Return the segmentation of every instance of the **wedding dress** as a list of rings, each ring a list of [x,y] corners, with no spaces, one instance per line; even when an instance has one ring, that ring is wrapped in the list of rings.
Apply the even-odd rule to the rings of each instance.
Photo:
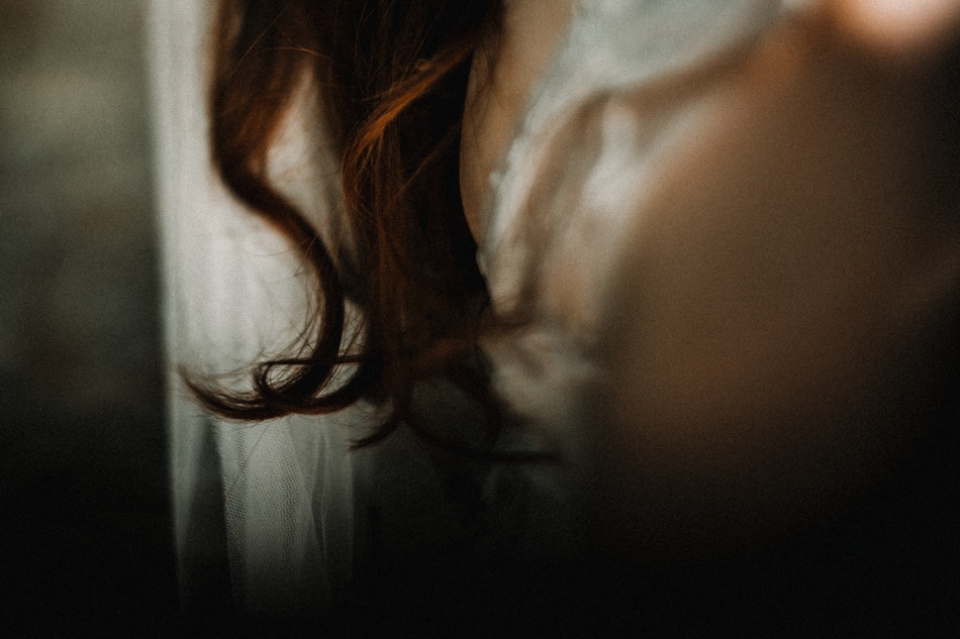
[[[448,543],[482,562],[485,555],[531,557],[566,553],[575,541],[581,439],[590,422],[587,397],[603,377],[591,359],[597,336],[604,331],[603,298],[622,247],[622,231],[636,207],[659,156],[695,132],[704,107],[697,96],[682,97],[650,119],[617,98],[701,69],[754,40],[798,4],[779,0],[584,0],[577,4],[568,32],[542,77],[497,171],[491,174],[478,260],[489,287],[493,312],[506,314],[535,290],[533,323],[521,334],[484,341],[497,394],[529,427],[505,436],[504,451],[549,447],[571,463],[550,468],[498,467],[476,470],[467,492],[453,493],[416,437],[402,431],[374,449],[348,454],[347,447],[374,415],[360,404],[331,416],[294,416],[254,425],[230,423],[206,413],[185,392],[180,371],[226,374],[294,345],[308,313],[310,279],[285,242],[230,196],[211,170],[205,102],[209,65],[211,0],[153,0],[151,22],[158,188],[163,265],[171,468],[175,531],[183,596],[189,602],[205,569],[226,562],[235,600],[249,610],[276,613],[309,611],[334,606],[373,546],[400,562]],[[329,238],[336,227],[336,165],[324,150],[323,133],[299,115],[309,112],[308,96],[288,120],[271,165],[276,181]],[[469,406],[452,391],[437,387],[426,393],[434,418],[470,422]],[[481,501],[484,518],[479,530],[458,513],[458,499]]]

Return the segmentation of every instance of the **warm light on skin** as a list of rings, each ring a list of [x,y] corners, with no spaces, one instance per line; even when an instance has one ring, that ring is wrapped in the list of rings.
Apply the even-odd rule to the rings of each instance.
[[[611,321],[604,335],[611,361],[609,395],[598,402],[601,411],[613,407],[602,438],[597,437],[596,508],[591,520],[604,547],[628,549],[645,558],[773,539],[841,511],[893,469],[936,407],[950,347],[956,336],[953,305],[960,283],[960,234],[955,197],[955,129],[945,125],[947,108],[929,97],[944,80],[927,64],[945,49],[907,42],[936,19],[913,14],[897,42],[905,48],[881,53],[877,40],[850,41],[860,37],[837,10],[855,3],[837,0],[772,32],[725,72],[711,77],[702,119],[658,161],[638,204],[617,281],[610,288]],[[896,72],[902,60],[912,73]],[[876,63],[886,58],[892,73]]]
[[[843,29],[855,38],[882,54],[895,55],[922,55],[939,48],[960,31],[960,0],[837,0],[830,5]]]

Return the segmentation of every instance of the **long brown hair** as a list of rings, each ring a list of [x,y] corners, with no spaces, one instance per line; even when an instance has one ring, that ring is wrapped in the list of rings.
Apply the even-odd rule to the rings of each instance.
[[[481,38],[498,24],[503,9],[497,0],[221,0],[215,37],[215,61],[211,107],[213,157],[224,183],[251,209],[268,220],[302,252],[303,258],[316,274],[319,315],[315,331],[306,333],[305,352],[291,358],[261,362],[253,368],[251,390],[231,393],[208,382],[188,381],[194,393],[215,413],[238,420],[264,420],[293,413],[316,414],[335,412],[362,399],[387,407],[390,417],[357,443],[362,446],[384,438],[402,422],[418,428],[413,396],[417,381],[442,376],[488,407],[493,407],[477,355],[477,340],[487,293],[475,261],[476,246],[466,223],[460,198],[458,156],[461,122],[470,62]],[[340,157],[344,220],[354,248],[347,257],[326,245],[301,212],[273,186],[267,176],[267,154],[281,122],[306,72],[311,75],[321,99],[324,123]],[[346,297],[359,306],[363,316],[360,340],[345,344]]]

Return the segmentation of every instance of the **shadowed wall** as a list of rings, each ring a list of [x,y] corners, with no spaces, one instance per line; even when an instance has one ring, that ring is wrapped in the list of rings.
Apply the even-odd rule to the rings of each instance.
[[[144,3],[139,0],[0,0],[0,483],[0,514],[5,530],[0,551],[4,581],[15,586],[3,607],[28,636],[41,636],[43,629],[89,627],[120,632],[129,625],[144,637],[144,622],[160,633],[176,606],[168,514],[157,310],[157,296],[143,26]]]

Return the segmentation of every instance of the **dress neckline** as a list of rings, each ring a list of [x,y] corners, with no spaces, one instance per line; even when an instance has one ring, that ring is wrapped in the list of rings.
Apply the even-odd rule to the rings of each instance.
[[[460,164],[461,195],[468,224],[475,240],[482,245],[487,225],[488,204],[493,189],[490,177],[502,162],[502,158],[516,133],[520,121],[535,97],[544,72],[551,64],[569,33],[575,12],[583,0],[514,0],[506,5],[499,29],[490,31],[475,53],[471,68],[467,96],[464,108],[463,133],[461,137]]]

